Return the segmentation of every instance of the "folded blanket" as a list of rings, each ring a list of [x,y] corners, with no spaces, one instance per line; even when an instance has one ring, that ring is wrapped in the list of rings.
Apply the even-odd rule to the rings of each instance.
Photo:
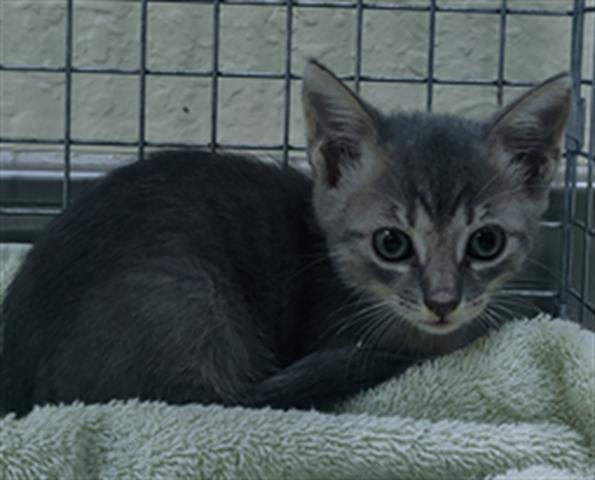
[[[0,479],[54,478],[59,479],[333,479],[523,479],[595,479],[595,335],[570,322],[542,317],[511,323],[466,349],[410,369],[404,375],[337,405],[334,412],[256,410],[195,405],[171,406],[156,402],[115,402],[105,405],[77,405],[40,407],[21,420],[9,415],[0,420]]]

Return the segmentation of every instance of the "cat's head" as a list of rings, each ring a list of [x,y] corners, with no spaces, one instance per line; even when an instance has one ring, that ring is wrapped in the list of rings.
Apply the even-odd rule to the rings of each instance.
[[[484,122],[469,121],[455,116],[419,113],[384,115],[363,101],[326,68],[312,60],[305,68],[302,95],[306,125],[308,154],[314,176],[314,206],[317,219],[326,236],[330,253],[337,271],[344,282],[387,306],[400,318],[431,334],[447,334],[478,317],[485,309],[493,293],[518,269],[529,250],[538,219],[547,206],[548,189],[558,165],[559,147],[570,105],[570,81],[567,75],[556,76],[537,86]]]

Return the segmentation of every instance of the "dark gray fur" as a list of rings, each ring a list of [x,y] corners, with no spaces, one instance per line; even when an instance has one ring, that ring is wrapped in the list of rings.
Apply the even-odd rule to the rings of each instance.
[[[462,307],[443,319],[452,327],[442,332],[422,324],[434,293],[442,297],[458,292],[460,304],[489,296],[493,282],[516,270],[528,249],[533,228],[546,203],[547,188],[557,161],[556,150],[568,109],[568,87],[562,76],[547,82],[485,124],[452,117],[417,113],[385,116],[361,101],[321,65],[310,61],[305,73],[304,96],[309,155],[315,178],[246,157],[195,152],[162,152],[147,160],[117,169],[87,191],[50,224],[29,254],[8,291],[2,310],[5,343],[0,364],[0,411],[24,414],[36,404],[133,398],[285,408],[319,406],[372,385],[429,356],[444,353],[464,345],[482,331],[481,312],[469,313]],[[478,271],[454,254],[462,229],[484,215],[505,225],[511,238],[522,238],[516,249],[494,265]],[[371,235],[376,227],[422,229],[419,253],[405,265],[387,265],[370,253]]]

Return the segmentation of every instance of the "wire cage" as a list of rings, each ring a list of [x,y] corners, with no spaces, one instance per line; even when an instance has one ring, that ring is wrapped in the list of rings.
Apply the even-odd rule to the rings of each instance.
[[[511,47],[509,29],[515,18],[562,22],[569,32],[567,69],[573,78],[572,111],[565,138],[561,172],[552,192],[551,207],[541,225],[539,246],[527,265],[524,287],[515,289],[516,295],[551,313],[569,317],[595,329],[595,221],[594,190],[595,106],[593,28],[595,21],[595,5],[589,0],[341,0],[333,1],[311,0],[128,0],[136,27],[130,41],[137,54],[133,65],[99,65],[84,61],[76,53],[77,40],[87,32],[77,26],[77,12],[88,0],[53,0],[46,5],[59,12],[60,21],[55,23],[62,29],[63,55],[58,61],[12,61],[5,37],[0,66],[0,92],[3,108],[9,103],[8,76],[24,90],[31,75],[50,75],[62,93],[59,99],[62,120],[59,134],[50,137],[36,131],[21,132],[0,126],[0,242],[31,242],[51,217],[55,216],[98,172],[74,165],[77,153],[94,149],[107,158],[116,152],[127,151],[130,158],[144,158],[149,150],[157,148],[196,148],[236,150],[265,153],[286,164],[304,158],[304,147],[293,119],[297,109],[294,101],[301,73],[294,63],[296,43],[309,40],[296,37],[296,17],[304,11],[323,13],[342,11],[350,13],[350,71],[339,74],[358,91],[371,92],[383,86],[416,86],[418,98],[417,108],[434,111],[438,89],[458,87],[464,94],[476,87],[489,87],[494,103],[500,105],[523,89],[531,86],[541,78],[516,78],[507,71],[507,59],[514,57],[517,46]],[[224,82],[231,79],[239,82],[266,81],[279,90],[278,142],[258,142],[258,137],[251,142],[230,141],[221,126],[221,91]],[[151,80],[160,78],[196,80],[209,87],[198,116],[205,133],[200,142],[167,138],[155,139],[148,134],[150,118],[148,92]],[[92,138],[80,133],[80,121],[74,107],[77,78],[98,78],[108,76],[134,82],[134,89],[127,108],[129,123],[135,126],[134,138]],[[153,26],[151,10],[156,4],[163,8],[202,8],[202,16],[207,16],[210,57],[198,61],[198,68],[171,68],[152,63],[151,39],[159,30]],[[455,15],[479,16],[487,18],[494,38],[493,76],[444,74],[436,71],[438,32],[445,17]],[[228,68],[220,61],[226,52],[224,15],[233,15],[242,8],[275,8],[280,16],[281,27],[273,40],[275,52],[281,57],[281,69]],[[366,62],[369,50],[364,47],[366,30],[376,28],[378,14],[416,15],[423,15],[425,54],[418,62],[418,73],[386,74],[373,62]],[[16,0],[0,0],[0,22],[19,21]],[[24,168],[19,161],[21,151],[34,152],[29,155],[42,160],[33,168]],[[60,171],[40,168],[45,157],[60,158]],[[104,9],[112,9],[123,2],[104,0]],[[27,40],[35,50],[41,40],[32,36]],[[108,162],[99,166],[104,170],[113,166]],[[255,24],[252,29],[258,34],[260,26]]]

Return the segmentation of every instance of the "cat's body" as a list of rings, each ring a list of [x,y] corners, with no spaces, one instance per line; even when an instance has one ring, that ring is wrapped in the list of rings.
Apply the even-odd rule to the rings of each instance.
[[[114,171],[87,191],[51,223],[27,258],[7,294],[2,313],[5,343],[0,364],[0,410],[25,413],[35,404],[75,401],[101,402],[116,398],[160,399],[174,403],[188,402],[308,407],[352,393],[395,374],[420,359],[458,349],[482,330],[476,321],[487,303],[485,292],[518,267],[539,214],[543,211],[547,189],[532,183],[512,204],[493,200],[527,178],[498,178],[503,167],[484,162],[496,146],[486,126],[449,117],[415,114],[384,118],[346,91],[339,90],[339,100],[325,97],[324,87],[341,88],[324,68],[310,63],[310,86],[305,87],[306,116],[309,121],[309,155],[314,168],[314,181],[303,174],[249,158],[194,152],[166,152]],[[502,245],[502,268],[486,257],[477,270],[464,252],[472,237],[483,254],[503,230],[507,235],[506,251]],[[556,145],[565,115],[563,104],[557,122],[546,146]],[[537,175],[551,178],[550,164],[533,166]],[[502,224],[496,232],[485,230],[486,222]],[[339,119],[343,106],[352,117],[349,121]],[[497,119],[493,131],[511,126]],[[340,102],[325,110],[325,102]],[[371,154],[380,161],[364,161]]]
[[[5,360],[16,375],[4,375],[5,410],[24,412],[34,403],[83,401],[104,402],[112,398],[163,399],[174,403],[203,402],[308,406],[320,399],[314,392],[303,404],[295,393],[262,400],[254,386],[286,369],[289,365],[313,352],[328,351],[328,359],[314,357],[330,387],[339,394],[359,389],[353,382],[367,373],[345,363],[358,357],[357,337],[345,330],[337,335],[347,318],[366,306],[333,272],[323,234],[315,223],[311,205],[311,180],[301,173],[250,158],[195,152],[166,152],[117,170],[86,192],[46,229],[11,286],[3,314],[7,318]],[[14,354],[20,351],[37,352],[38,356]],[[329,394],[319,391],[322,401]]]

